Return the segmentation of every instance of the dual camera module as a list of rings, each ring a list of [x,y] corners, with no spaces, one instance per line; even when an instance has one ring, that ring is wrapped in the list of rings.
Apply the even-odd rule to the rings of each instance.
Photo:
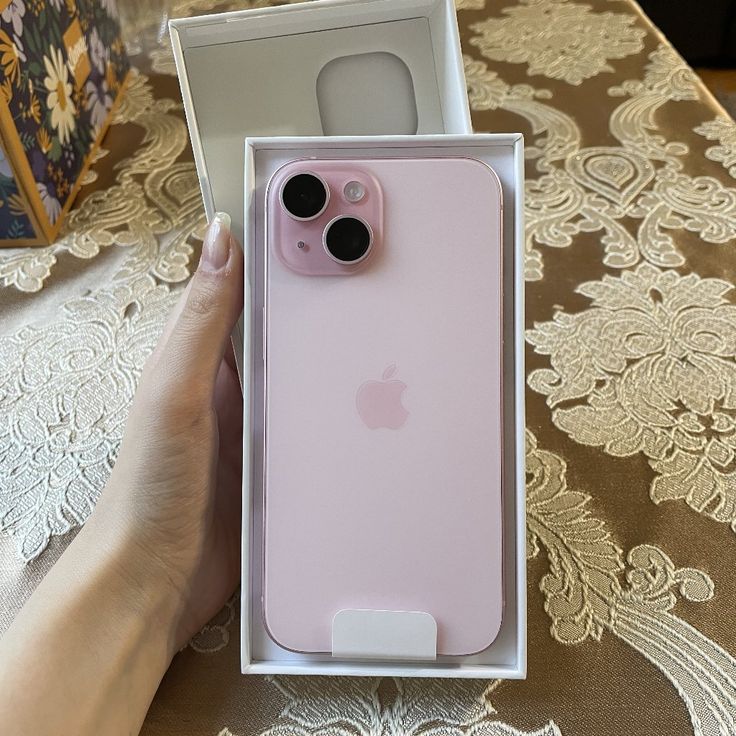
[[[368,224],[358,217],[343,215],[332,219],[325,228],[323,235],[323,246],[328,256],[338,263],[348,265],[356,264],[368,256],[372,243],[372,233]],[[319,217],[326,210],[330,196],[330,191],[326,182],[319,176],[308,172],[294,175],[285,182],[281,191],[281,203],[286,212],[294,219],[306,221]],[[343,195],[348,202],[355,203],[361,201],[366,194],[365,188],[359,181],[349,181],[343,189]]]

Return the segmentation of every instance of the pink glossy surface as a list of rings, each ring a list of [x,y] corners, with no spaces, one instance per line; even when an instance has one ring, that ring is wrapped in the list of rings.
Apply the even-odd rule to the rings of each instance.
[[[311,161],[310,168],[327,177],[334,168],[353,168],[374,175],[384,193],[382,247],[358,272],[345,276],[305,276],[287,268],[276,254],[273,221],[269,217],[267,284],[264,616],[270,635],[284,647],[300,651],[330,651],[331,622],[336,611],[347,608],[427,611],[437,620],[439,654],[464,654],[483,650],[496,636],[502,616],[501,544],[501,198],[499,181],[487,166],[471,159],[395,159],[349,162]]]

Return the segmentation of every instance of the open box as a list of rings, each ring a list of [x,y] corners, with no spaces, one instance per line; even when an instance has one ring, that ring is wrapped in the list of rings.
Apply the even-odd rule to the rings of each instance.
[[[524,678],[526,665],[526,564],[524,442],[523,293],[523,140],[520,134],[453,135],[354,137],[277,137],[247,138],[245,146],[245,236],[247,299],[252,305],[245,318],[245,364],[250,381],[245,384],[248,408],[245,419],[243,505],[243,585],[241,595],[241,661],[243,673],[339,674],[344,675],[386,676]],[[295,653],[279,647],[267,634],[262,615],[263,407],[263,339],[261,314],[264,306],[262,278],[264,264],[266,184],[282,165],[296,159],[323,158],[393,158],[405,156],[439,157],[462,156],[478,159],[490,165],[500,178],[503,194],[503,377],[503,570],[504,612],[500,632],[492,645],[479,654],[459,657],[440,656],[430,661],[353,661],[328,655]],[[362,637],[359,626],[347,633],[355,639]],[[426,642],[412,642],[421,649]],[[356,646],[364,646],[364,637]]]
[[[197,170],[208,220],[219,210],[231,214],[233,234],[245,245],[248,274],[244,316],[233,335],[246,403],[246,422],[259,414],[252,386],[259,385],[261,364],[253,350],[261,341],[253,322],[262,307],[252,289],[259,240],[250,228],[263,183],[254,179],[257,156],[273,156],[272,162],[303,156],[304,140],[289,137],[249,139],[245,158],[243,144],[247,136],[381,135],[385,152],[396,146],[416,146],[427,155],[440,155],[450,133],[477,158],[484,158],[498,171],[504,189],[505,313],[504,338],[510,362],[505,368],[508,441],[505,448],[505,591],[508,614],[500,635],[491,649],[480,655],[424,663],[344,662],[325,655],[299,655],[281,649],[268,638],[259,614],[258,580],[244,573],[241,640],[243,673],[267,673],[520,678],[525,676],[526,649],[523,412],[523,367],[521,353],[521,280],[523,169],[521,136],[508,135],[473,137],[453,0],[316,0],[310,2],[176,20],[170,23],[172,43]],[[251,552],[259,548],[249,531],[258,527],[260,485],[253,483],[259,472],[250,462],[258,458],[261,427],[255,422],[244,431],[244,526],[243,571],[259,567]],[[340,138],[348,155],[379,155],[378,140]],[[314,137],[306,141],[316,155],[336,139]],[[243,201],[251,214],[244,231]]]
[[[315,0],[308,2],[173,20],[169,23],[173,50],[196,167],[208,221],[217,210],[231,214],[233,235],[243,243],[243,141],[247,135],[350,135],[472,133],[454,0]],[[239,321],[232,335],[242,383],[243,324]]]
[[[234,235],[242,239],[243,143],[246,136],[300,135],[351,135],[472,133],[455,10],[453,0],[316,0],[310,2],[174,20],[170,22],[172,43],[198,176],[208,220],[219,210],[231,214]]]

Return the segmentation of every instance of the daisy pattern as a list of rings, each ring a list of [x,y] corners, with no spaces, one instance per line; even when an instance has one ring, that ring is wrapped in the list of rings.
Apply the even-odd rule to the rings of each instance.
[[[94,65],[101,74],[104,74],[106,68],[108,57],[108,52],[103,43],[99,35],[97,27],[94,27],[89,38],[89,43],[90,57]]]
[[[12,23],[14,33],[19,37],[23,34],[23,17],[26,11],[24,0],[12,0],[1,13],[2,20],[8,23]]]
[[[62,145],[66,144],[75,128],[75,118],[76,108],[71,98],[72,88],[68,76],[68,71],[61,52],[52,46],[49,50],[50,57],[44,56],[44,63],[47,73],[44,83],[48,93],[46,103],[51,113],[51,123],[53,128],[58,130],[59,140]]]
[[[33,181],[29,179],[35,218],[47,227],[50,219],[59,225],[65,203],[82,175],[88,177],[89,155],[108,119],[113,105],[130,68],[120,30],[118,6],[111,0],[0,0],[0,108],[5,109],[17,130]],[[0,179],[4,182],[0,198],[0,232],[10,240],[32,238],[35,234],[13,180],[7,156],[0,156]],[[71,24],[75,25],[73,37],[64,39]],[[81,67],[75,63],[81,53],[87,61]]]
[[[17,82],[20,77],[20,63],[26,61],[23,44],[18,35],[14,33],[12,41],[5,31],[0,30],[0,63],[7,78],[12,82]]]
[[[61,205],[59,201],[51,192],[45,183],[39,182],[35,182],[40,195],[44,208],[51,223],[55,223],[61,211]]]
[[[112,95],[110,95],[107,81],[103,78],[99,84],[95,84],[92,80],[88,80],[85,87],[87,95],[87,108],[91,113],[91,121],[96,133],[100,130],[105,121],[113,103]]]

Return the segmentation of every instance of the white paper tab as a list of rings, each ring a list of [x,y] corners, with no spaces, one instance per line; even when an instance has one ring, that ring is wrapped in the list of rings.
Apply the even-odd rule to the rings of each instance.
[[[334,615],[332,629],[332,657],[360,659],[415,660],[436,660],[437,636],[437,625],[435,619],[427,612],[351,609],[344,609]]]

